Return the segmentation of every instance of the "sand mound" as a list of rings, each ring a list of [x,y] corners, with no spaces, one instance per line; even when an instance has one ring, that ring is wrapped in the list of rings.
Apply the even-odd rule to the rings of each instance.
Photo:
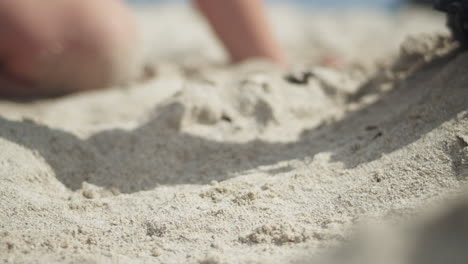
[[[403,44],[399,57],[394,44],[411,28],[438,31],[440,17],[420,11],[412,11],[418,19],[402,14],[396,26],[390,17],[373,13],[340,15],[341,24],[327,17],[310,18],[315,24],[305,23],[310,16],[291,11],[276,10],[275,22],[282,26],[279,32],[293,57],[297,57],[297,66],[290,76],[263,62],[252,62],[236,66],[220,66],[221,55],[211,37],[190,46],[205,52],[184,48],[185,39],[196,33],[208,34],[199,19],[181,9],[176,17],[158,16],[160,34],[175,19],[186,18],[194,28],[163,47],[167,58],[147,47],[147,78],[131,86],[29,103],[0,101],[0,260],[15,263],[306,263],[328,252],[321,262],[340,263],[357,255],[355,264],[364,255],[372,263],[383,260],[382,256],[399,256],[393,263],[425,263],[431,252],[441,252],[467,260],[457,247],[446,246],[467,244],[466,221],[466,206],[461,202],[449,210],[421,216],[421,220],[406,220],[428,204],[442,203],[463,192],[468,172],[468,100],[466,70],[468,66],[468,53],[457,53],[451,40],[434,34],[412,38]],[[405,226],[415,227],[414,235],[395,230],[394,240],[384,232],[372,231],[370,237],[354,238],[353,227],[363,218],[391,224],[409,221]],[[394,32],[395,38],[386,42],[375,36],[366,43],[369,53],[361,51],[365,33],[365,16],[378,19],[380,36]],[[320,61],[320,54],[330,50],[343,55],[350,64],[340,69],[313,66]],[[140,13],[144,31],[157,23]],[[343,39],[339,25],[347,25],[351,38]],[[404,241],[404,251],[390,241]],[[350,248],[341,243],[348,240],[355,241]],[[389,241],[374,243],[383,235]],[[147,43],[152,43],[151,34],[147,33]],[[320,30],[326,37],[319,42]],[[293,28],[305,34],[292,34]],[[304,79],[299,84],[291,79]]]

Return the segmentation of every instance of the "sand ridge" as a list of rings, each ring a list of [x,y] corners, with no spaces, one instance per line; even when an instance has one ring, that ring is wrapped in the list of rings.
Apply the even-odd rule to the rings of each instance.
[[[344,43],[335,19],[277,9],[275,22],[284,26],[278,30],[293,57],[303,54],[292,74],[297,76],[306,71],[311,73],[307,83],[295,84],[287,81],[283,71],[260,61],[234,66],[220,66],[221,57],[214,40],[208,37],[197,43],[202,55],[189,56],[186,47],[184,34],[166,47],[145,48],[149,68],[153,75],[130,86],[29,103],[0,101],[0,259],[6,263],[307,263],[329,250],[340,255],[343,241],[353,240],[353,228],[362,218],[373,218],[380,223],[390,220],[405,221],[428,204],[442,203],[463,192],[467,174],[468,100],[466,73],[468,54],[456,52],[453,42],[435,33],[440,29],[440,17],[420,11],[419,19],[400,19],[397,27],[386,15],[366,14],[379,19],[380,31],[394,32],[395,39],[370,52],[379,40],[369,41],[369,53],[364,55],[358,40],[363,40],[363,24],[348,25],[353,35]],[[365,238],[353,254],[366,256],[375,251],[401,258],[392,263],[420,263],[398,247],[391,247],[390,238],[376,251],[372,238]],[[316,66],[323,48],[333,47],[351,62],[344,70]],[[407,28],[428,29],[428,35],[414,37],[403,44],[399,55],[394,44]],[[411,244],[406,250],[412,252],[445,248],[407,239],[395,231],[395,240]],[[207,34],[202,22],[179,8],[180,17],[192,22],[193,32]],[[437,230],[437,218],[427,216],[427,220],[413,220],[423,229],[414,238],[430,229],[432,220]],[[142,29],[156,24],[141,10]],[[161,13],[159,31],[174,20]],[[448,207],[466,214],[463,204],[451,201]],[[325,256],[321,263],[343,263],[343,259]],[[363,15],[350,14],[342,20],[361,21]],[[316,34],[326,29],[328,33],[321,43]],[[447,213],[436,210],[442,219],[454,219]],[[467,223],[456,222],[461,235]],[[148,44],[156,36],[145,31]],[[165,58],[159,54],[163,48],[172,56]],[[293,34],[299,27],[304,34]],[[360,54],[357,59],[345,54]],[[304,23],[310,19],[316,24]]]

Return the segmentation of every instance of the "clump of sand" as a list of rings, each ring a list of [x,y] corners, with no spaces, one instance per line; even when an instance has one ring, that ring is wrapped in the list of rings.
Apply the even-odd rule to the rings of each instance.
[[[436,32],[444,33],[442,17],[427,11],[413,10],[393,17],[371,12],[331,16],[275,8],[272,14],[280,35],[295,64],[290,75],[307,81],[292,83],[283,71],[265,62],[257,61],[235,66],[222,66],[223,54],[201,20],[181,7],[167,7],[160,10],[138,11],[147,47],[142,51],[147,59],[146,77],[129,86],[33,102],[0,101],[0,260],[13,263],[307,263],[320,257],[323,263],[339,263],[368,256],[368,263],[386,260],[382,256],[398,257],[393,263],[425,263],[431,252],[440,252],[466,260],[458,247],[448,252],[448,245],[467,245],[466,222],[466,208],[463,204],[413,217],[423,207],[451,200],[463,191],[468,171],[468,99],[466,74],[468,54],[456,52],[456,44]],[[354,228],[363,218],[392,226],[382,231],[359,231],[353,236]],[[347,62],[340,68],[319,66],[324,53],[338,54]],[[398,49],[404,35],[422,32],[429,33],[410,38]],[[415,232],[409,233],[395,226],[402,222]],[[198,41],[186,43],[196,35]]]

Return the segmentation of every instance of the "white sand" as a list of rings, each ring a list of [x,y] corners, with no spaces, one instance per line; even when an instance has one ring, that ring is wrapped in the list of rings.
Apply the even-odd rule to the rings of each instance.
[[[146,46],[141,50],[148,63],[145,78],[125,88],[117,88],[28,103],[0,101],[0,261],[7,263],[307,263],[429,263],[438,260],[430,254],[451,247],[448,256],[461,256],[461,263],[466,263],[466,255],[457,255],[468,242],[468,208],[460,206],[456,215],[437,209],[412,217],[423,208],[439,208],[461,192],[468,178],[468,54],[450,54],[452,43],[434,34],[445,31],[441,17],[429,12],[415,10],[398,15],[397,19],[369,12],[342,14],[309,14],[282,8],[273,10],[273,18],[280,36],[292,59],[296,73],[306,69],[315,73],[307,85],[295,85],[285,81],[283,72],[263,62],[252,62],[233,67],[221,66],[222,51],[199,18],[181,7],[138,11]],[[351,235],[357,222],[370,218],[389,225],[403,221],[411,231],[368,231],[359,231],[357,236]],[[339,54],[347,64],[343,69],[317,67],[323,54]],[[398,59],[398,47],[407,34],[430,33],[407,40]],[[350,249],[340,243],[347,239],[352,240]],[[437,214],[446,217],[438,222]]]

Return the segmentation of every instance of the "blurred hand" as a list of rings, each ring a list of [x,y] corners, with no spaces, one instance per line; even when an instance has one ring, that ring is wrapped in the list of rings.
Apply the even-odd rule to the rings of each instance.
[[[82,90],[104,87],[129,78],[135,68],[137,40],[136,26],[130,12],[120,0],[46,0],[42,1],[32,0],[0,0],[0,73],[0,96],[44,96],[55,95]]]
[[[240,62],[248,59],[259,58],[267,59],[279,65],[283,66],[287,66],[287,59],[279,43],[273,34],[271,26],[268,20],[264,4],[262,0],[228,0],[224,1],[218,0],[193,0],[208,20],[229,53],[233,62]]]

